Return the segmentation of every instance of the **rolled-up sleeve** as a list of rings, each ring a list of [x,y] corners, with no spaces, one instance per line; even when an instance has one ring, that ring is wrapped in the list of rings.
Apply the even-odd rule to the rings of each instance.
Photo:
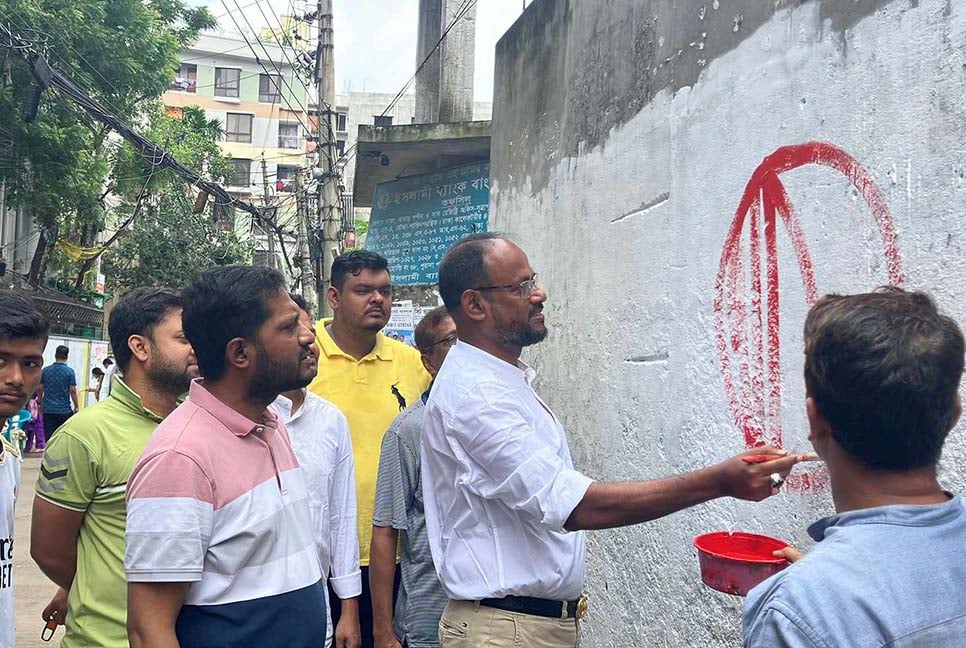
[[[529,515],[547,529],[565,533],[564,524],[582,499],[593,480],[572,468],[554,445],[547,442],[550,431],[534,429],[527,414],[526,406],[514,392],[500,383],[488,382],[479,385],[472,398],[467,398],[456,411],[453,424],[447,427],[453,437],[450,441],[464,471],[461,480],[464,487],[479,497],[498,500],[513,510]]]
[[[205,557],[211,537],[213,513],[213,490],[208,478],[194,460],[178,452],[167,451],[142,459],[133,471],[127,490],[127,508],[125,569],[128,582],[193,582],[202,580]]]

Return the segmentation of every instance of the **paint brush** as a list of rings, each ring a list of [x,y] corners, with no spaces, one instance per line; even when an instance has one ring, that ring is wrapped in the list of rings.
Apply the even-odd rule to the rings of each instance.
[[[742,461],[749,464],[756,464],[771,461],[782,458],[782,455],[772,455],[761,454],[757,455],[750,455],[742,457]],[[799,462],[821,462],[822,460],[814,453],[802,453]]]

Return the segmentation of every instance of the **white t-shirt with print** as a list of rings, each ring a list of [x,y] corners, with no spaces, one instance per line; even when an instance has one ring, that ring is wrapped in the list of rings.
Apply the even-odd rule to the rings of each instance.
[[[0,648],[15,648],[15,633],[14,620],[15,616],[13,571],[14,567],[14,520],[16,499],[19,492],[21,476],[21,459],[17,450],[2,438],[2,454],[0,454]]]

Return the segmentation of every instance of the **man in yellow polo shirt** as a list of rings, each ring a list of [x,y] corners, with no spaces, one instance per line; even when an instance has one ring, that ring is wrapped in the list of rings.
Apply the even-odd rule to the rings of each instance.
[[[348,420],[355,464],[360,551],[363,591],[359,601],[359,611],[363,648],[373,646],[371,605],[368,571],[375,489],[382,438],[399,413],[418,400],[430,383],[430,377],[423,366],[418,350],[386,337],[381,331],[389,320],[392,298],[391,279],[386,259],[372,251],[358,250],[337,257],[333,263],[327,297],[334,313],[334,318],[321,320],[316,328],[321,352],[317,376],[308,388],[337,406]],[[338,598],[330,594],[334,624],[338,622]]]
[[[127,590],[124,567],[126,515],[125,490],[131,471],[158,423],[176,407],[178,398],[188,390],[190,380],[198,375],[194,353],[183,333],[181,321],[182,306],[178,292],[163,288],[139,288],[125,294],[111,311],[109,325],[111,344],[124,378],[116,377],[111,396],[71,417],[47,446],[38,478],[32,516],[31,555],[44,573],[62,590],[44,613],[59,623],[64,623],[63,590],[67,591],[66,631],[62,647],[127,648]]]

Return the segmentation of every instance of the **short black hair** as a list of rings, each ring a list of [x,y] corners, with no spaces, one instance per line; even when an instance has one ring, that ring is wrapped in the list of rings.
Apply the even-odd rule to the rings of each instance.
[[[434,339],[435,329],[440,325],[445,318],[450,317],[448,310],[445,306],[440,306],[428,312],[419,322],[416,326],[414,332],[414,338],[416,346],[422,353],[428,353],[431,349],[432,345],[438,341]]]
[[[69,354],[69,347],[62,345],[58,345],[55,350],[55,360],[63,360],[68,358]]]
[[[180,294],[174,289],[162,287],[143,287],[133,289],[122,296],[110,311],[108,330],[112,348],[122,373],[127,371],[133,356],[127,340],[133,335],[151,336],[154,328],[171,310],[183,308]]]
[[[507,240],[505,235],[495,232],[482,232],[467,236],[456,243],[447,251],[439,267],[439,291],[445,305],[451,313],[460,306],[461,296],[465,291],[485,284],[488,280],[485,261],[485,256],[495,240]]]
[[[43,339],[45,345],[49,335],[50,322],[46,314],[29,295],[18,291],[8,290],[0,290],[0,311],[3,315],[0,319],[0,338],[11,339]]]
[[[105,358],[102,364],[106,367],[111,365],[115,363],[114,362],[111,358]]]
[[[104,376],[105,374],[104,370],[98,367],[94,367],[92,370],[92,374],[98,377]]]
[[[290,292],[289,296],[292,300],[299,308],[307,313],[311,319],[313,315],[311,307],[300,293],[294,292]]]
[[[830,426],[832,436],[848,455],[871,469],[902,472],[936,465],[940,457],[943,445],[957,413],[957,399],[966,351],[963,334],[954,320],[940,313],[929,295],[885,287],[875,292],[848,296],[829,295],[821,299],[810,309],[805,326],[805,379],[807,391]]]
[[[226,370],[226,346],[229,341],[238,337],[251,339],[269,315],[265,302],[281,293],[288,294],[283,275],[271,268],[244,266],[224,266],[210,269],[197,275],[182,292],[183,310],[183,329],[195,352],[201,375],[208,379],[219,380]]]
[[[347,274],[357,276],[364,270],[380,271],[382,270],[389,271],[387,260],[379,254],[368,250],[353,250],[353,251],[340,255],[333,261],[331,269],[331,284],[339,290],[343,288]]]

